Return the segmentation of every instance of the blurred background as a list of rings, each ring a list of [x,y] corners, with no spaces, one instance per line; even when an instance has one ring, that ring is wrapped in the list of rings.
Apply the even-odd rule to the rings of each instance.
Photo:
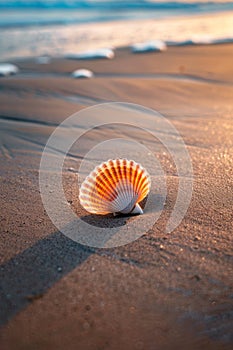
[[[50,55],[61,56],[68,52],[77,52],[95,47],[118,46],[131,44],[139,41],[160,39],[175,42],[183,40],[203,41],[207,42],[216,39],[229,41],[233,35],[233,17],[231,13],[233,9],[233,2],[228,1],[184,1],[130,0],[35,0],[0,0],[0,52],[1,60],[11,57],[20,57],[40,55]]]

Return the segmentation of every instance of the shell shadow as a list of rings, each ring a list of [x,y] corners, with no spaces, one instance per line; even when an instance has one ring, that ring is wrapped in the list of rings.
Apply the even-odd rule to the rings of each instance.
[[[102,228],[112,228],[121,227],[127,224],[128,221],[138,215],[126,214],[122,214],[120,213],[115,216],[113,214],[103,215],[99,215],[91,214],[87,213],[87,215],[84,215],[79,218],[90,225]],[[140,206],[141,206],[143,210],[145,206],[147,201],[147,197],[140,202]]]
[[[86,214],[88,215],[81,216],[80,219],[92,226],[103,228],[113,228],[120,227],[126,225],[128,220],[133,216],[129,214],[127,215],[120,214],[120,215],[115,216],[112,214],[104,215]]]
[[[81,216],[79,218],[90,225],[101,228],[112,228],[121,227],[127,224],[128,221],[139,215],[125,214],[123,214],[119,213],[118,215],[114,216],[113,214],[103,215],[89,214],[91,213],[85,212],[88,214]],[[160,195],[156,194],[152,194],[153,198],[155,198],[157,203],[158,204],[153,207],[153,211],[158,212],[162,210],[163,208],[164,197]],[[148,197],[146,197],[139,204],[144,211]],[[147,208],[150,209],[147,211],[151,211],[151,208]]]
[[[18,254],[8,261],[0,265],[0,327],[7,323],[10,319],[36,299],[41,298],[54,284],[71,271],[81,265],[92,255],[97,255],[106,254],[121,262],[128,264],[137,264],[141,261],[134,260],[116,255],[111,249],[104,250],[104,254],[102,249],[88,247],[74,241],[57,231],[37,241],[31,246]],[[101,217],[97,215],[86,215],[81,218],[97,225],[115,225],[114,227],[125,225],[131,216],[120,216],[114,217],[111,215],[105,217]],[[109,235],[103,238],[102,244],[112,237]],[[158,203],[153,209],[153,211],[160,211]],[[140,204],[144,206],[146,200]],[[67,226],[72,225],[72,222]]]

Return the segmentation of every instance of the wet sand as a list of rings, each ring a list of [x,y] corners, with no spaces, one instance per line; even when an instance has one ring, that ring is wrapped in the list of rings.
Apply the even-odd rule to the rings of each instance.
[[[233,44],[187,47],[170,47],[168,52],[132,55],[127,47],[118,49],[114,60],[79,61],[54,58],[49,65],[38,65],[31,59],[15,62],[20,69],[20,73],[16,76],[0,79],[0,110],[1,174],[0,297],[0,349],[8,349],[153,349],[230,349],[233,343],[232,236],[232,187],[233,127],[232,123],[233,105],[233,68],[232,64]],[[157,110],[169,119],[179,131],[185,142],[193,163],[194,177],[193,197],[188,212],[180,225],[170,235],[163,232],[176,199],[178,180],[172,160],[158,148],[156,155],[167,175],[168,193],[163,213],[157,223],[138,240],[128,245],[112,249],[94,249],[77,244],[58,232],[48,217],[41,202],[38,178],[41,153],[48,138],[57,125],[70,115],[88,106],[108,101],[117,101],[137,103]],[[68,168],[78,165],[89,145],[83,144],[82,149],[76,148],[65,164],[64,173],[68,200],[76,202],[72,190],[78,176]],[[95,78],[88,80],[74,80],[70,74],[77,68],[86,68],[95,72]],[[110,136],[116,137],[117,130],[112,128]],[[96,134],[96,143],[104,136]],[[137,138],[144,142],[142,135],[138,134]]]

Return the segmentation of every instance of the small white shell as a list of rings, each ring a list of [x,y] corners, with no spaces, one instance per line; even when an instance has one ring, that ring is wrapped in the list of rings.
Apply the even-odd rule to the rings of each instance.
[[[97,166],[83,182],[80,189],[79,198],[81,204],[89,213],[104,215],[110,213],[121,213],[126,214],[130,213],[135,214],[142,214],[143,212],[139,204],[149,193],[151,184],[150,177],[147,171],[139,164],[132,160],[122,159],[117,159],[113,160],[109,160]]]
[[[76,78],[92,78],[94,76],[93,72],[87,69],[77,69],[79,70],[75,70],[72,74],[73,77]]]
[[[0,63],[0,76],[5,76],[3,77],[16,74],[19,72],[19,68],[16,66],[10,63]]]

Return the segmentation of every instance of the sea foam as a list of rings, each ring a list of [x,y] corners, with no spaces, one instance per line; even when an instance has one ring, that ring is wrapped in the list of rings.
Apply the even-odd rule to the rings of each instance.
[[[154,41],[148,41],[146,42],[133,44],[131,47],[132,52],[136,53],[151,52],[158,52],[165,51],[167,48],[166,43],[160,40],[156,40]]]
[[[106,49],[101,49],[91,50],[74,54],[70,54],[66,55],[66,58],[73,59],[78,59],[82,60],[91,59],[110,59],[114,58],[114,52],[112,49],[104,48]]]
[[[109,59],[114,57],[114,52],[112,48],[118,47],[129,46],[138,52],[151,49],[152,47],[148,48],[145,44],[156,42],[161,40],[168,45],[177,45],[181,46],[188,45],[219,44],[233,42],[233,12],[227,13],[203,13],[202,16],[171,17],[156,20],[152,19],[129,21],[131,20],[82,24],[78,25],[57,26],[47,27],[11,28],[11,30],[1,29],[0,44],[0,53],[1,59],[7,60],[11,57],[30,57],[41,56],[45,53],[50,56],[61,57],[68,57],[72,59],[89,59],[104,58]],[[133,45],[138,42],[140,45]]]

